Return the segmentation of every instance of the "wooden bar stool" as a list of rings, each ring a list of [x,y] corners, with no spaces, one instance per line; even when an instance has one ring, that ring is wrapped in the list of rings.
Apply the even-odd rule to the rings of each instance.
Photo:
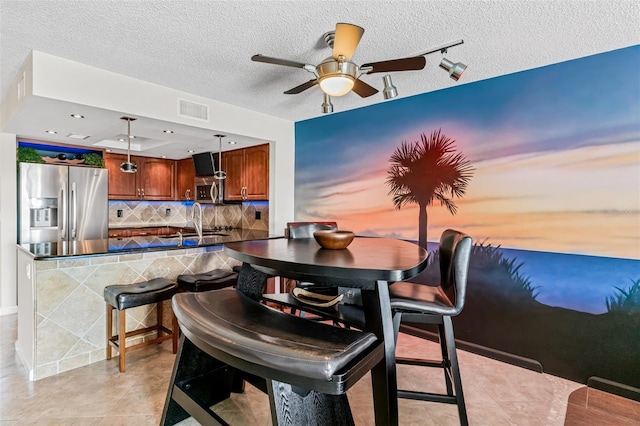
[[[164,278],[157,278],[145,282],[125,285],[113,285],[105,287],[104,294],[107,309],[106,314],[107,337],[106,356],[107,360],[112,359],[112,347],[119,351],[119,372],[125,372],[125,357],[127,352],[170,339],[173,339],[173,353],[177,353],[179,330],[176,317],[172,315],[172,330],[168,329],[162,325],[163,309],[162,301],[171,299],[178,290],[177,284]],[[126,309],[150,304],[156,302],[157,318],[156,325],[132,331],[126,333]],[[157,338],[126,347],[126,338],[149,332],[157,332]],[[114,307],[118,312],[118,334],[113,336],[113,311]]]

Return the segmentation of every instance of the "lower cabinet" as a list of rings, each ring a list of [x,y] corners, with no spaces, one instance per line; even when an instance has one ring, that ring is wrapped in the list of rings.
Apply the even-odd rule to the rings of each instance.
[[[108,234],[109,238],[126,238],[131,236],[131,233],[129,229],[109,229]]]

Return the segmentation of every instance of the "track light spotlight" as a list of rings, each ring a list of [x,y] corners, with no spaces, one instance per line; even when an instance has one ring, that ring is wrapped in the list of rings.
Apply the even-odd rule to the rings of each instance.
[[[397,94],[397,89],[393,84],[391,78],[391,76],[387,74],[383,78],[384,87],[383,91],[384,99],[391,99],[397,97],[398,93]]]
[[[445,70],[449,73],[450,77],[456,81],[458,81],[466,69],[468,67],[462,63],[458,62],[459,63],[454,63],[445,58],[443,58],[440,64],[440,67]]]
[[[324,98],[322,105],[322,112],[325,113],[332,113],[333,111],[333,105],[331,102],[331,98],[328,94],[324,93],[323,92]]]

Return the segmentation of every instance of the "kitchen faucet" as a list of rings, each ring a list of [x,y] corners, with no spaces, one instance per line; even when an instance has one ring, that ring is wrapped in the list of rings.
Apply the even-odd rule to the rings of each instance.
[[[202,231],[202,207],[200,203],[198,202],[194,202],[192,208],[191,212],[190,219],[193,223],[195,228],[198,235],[199,240],[201,240],[203,236]],[[195,216],[196,206],[198,209],[198,220],[196,223]]]

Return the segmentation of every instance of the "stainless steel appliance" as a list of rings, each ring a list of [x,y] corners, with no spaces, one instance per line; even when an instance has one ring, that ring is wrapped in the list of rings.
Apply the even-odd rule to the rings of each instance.
[[[197,176],[195,179],[195,201],[202,203],[206,203],[223,204],[224,192],[224,179],[219,179],[213,176]]]
[[[76,241],[108,238],[108,171],[105,169],[44,164],[20,163],[19,191],[19,243],[35,243],[65,241]]]

